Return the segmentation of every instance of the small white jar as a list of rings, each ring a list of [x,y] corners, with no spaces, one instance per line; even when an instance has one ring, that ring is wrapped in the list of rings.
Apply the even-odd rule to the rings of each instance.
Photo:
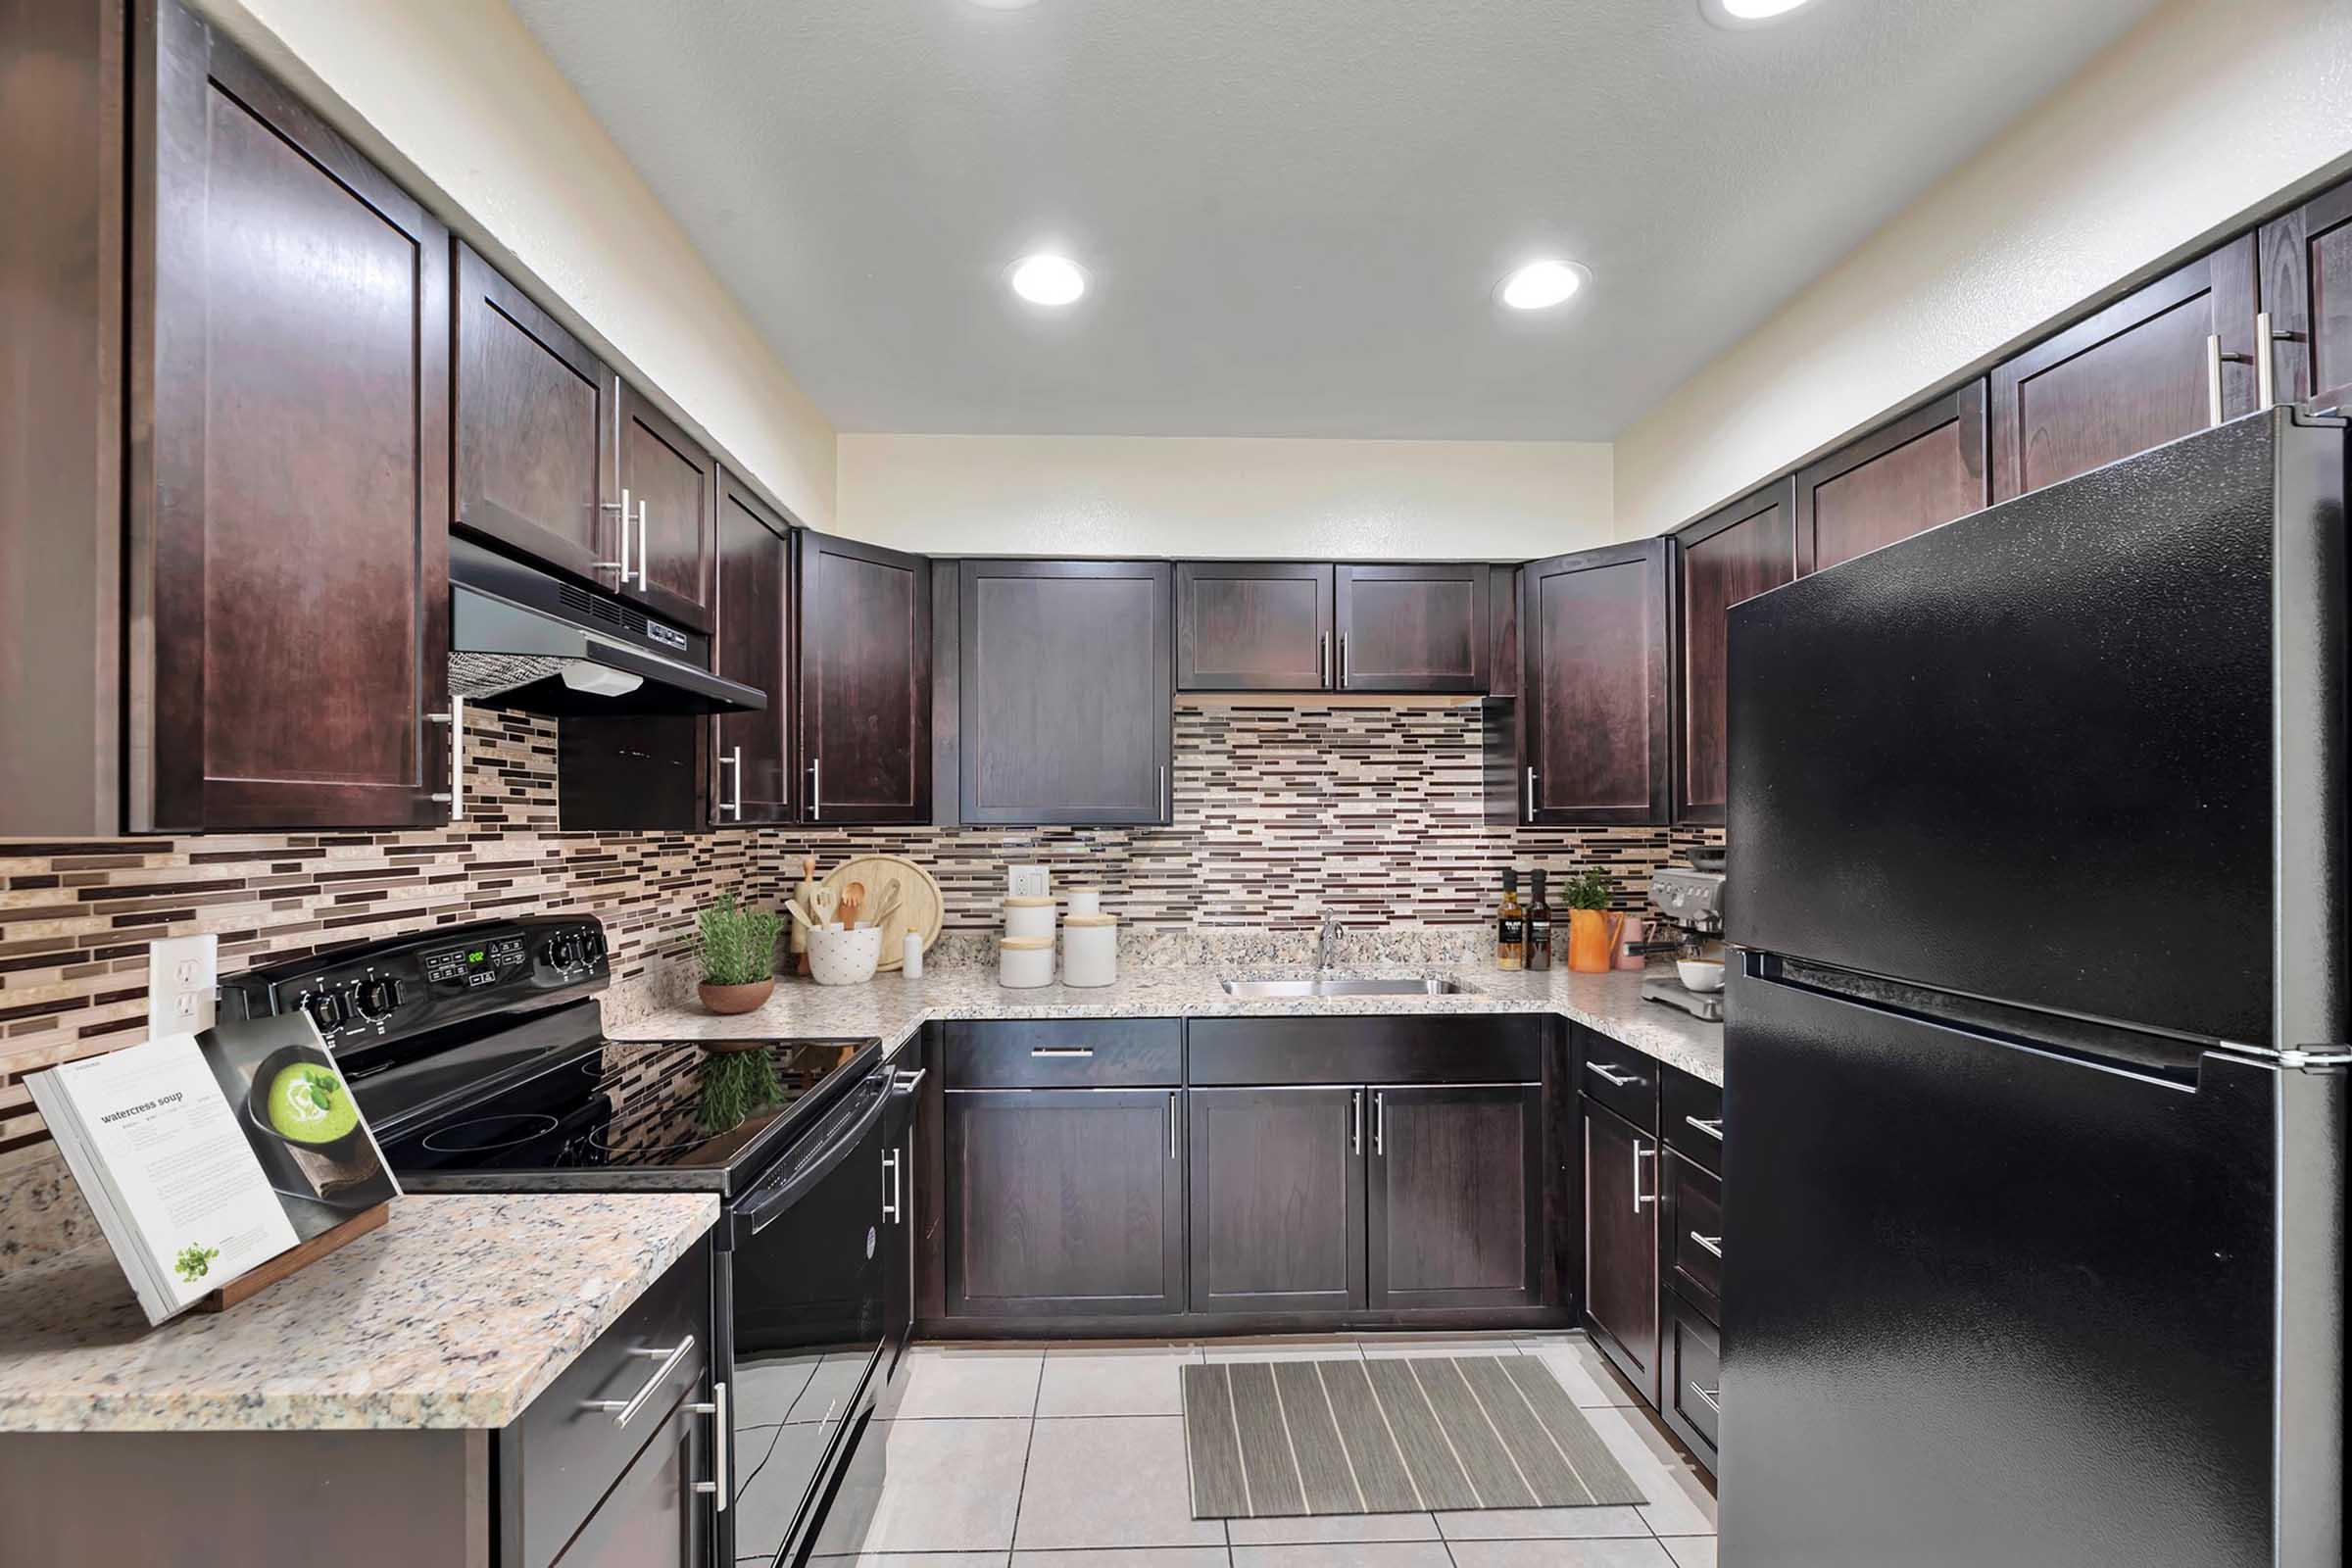
[[[1067,892],[1070,917],[1101,915],[1102,890],[1091,888],[1073,888]]]
[[[1007,936],[1000,940],[1000,986],[1010,989],[1031,989],[1052,985],[1054,977],[1054,944],[1051,938],[1027,938]]]
[[[1043,938],[1050,942],[1054,935],[1055,907],[1053,898],[1032,898],[1023,897],[1005,899],[1003,906],[1004,934],[1008,937],[1019,939]]]
[[[1101,987],[1112,985],[1117,977],[1117,921],[1116,916],[1073,914],[1065,924],[1063,934],[1063,984],[1072,987]]]

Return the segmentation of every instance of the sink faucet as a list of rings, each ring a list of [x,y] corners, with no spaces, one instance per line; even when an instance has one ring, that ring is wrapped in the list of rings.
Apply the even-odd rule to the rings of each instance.
[[[1319,976],[1330,965],[1338,923],[1335,915],[1327,913],[1323,916],[1318,940],[1316,971]]]

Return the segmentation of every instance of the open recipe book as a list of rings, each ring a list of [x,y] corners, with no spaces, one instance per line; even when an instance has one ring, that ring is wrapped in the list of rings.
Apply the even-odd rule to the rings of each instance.
[[[172,1035],[29,1075],[24,1081],[150,1320],[158,1324],[242,1274],[398,1195],[399,1190],[344,1080],[308,1015],[300,1012],[219,1026],[201,1035]]]

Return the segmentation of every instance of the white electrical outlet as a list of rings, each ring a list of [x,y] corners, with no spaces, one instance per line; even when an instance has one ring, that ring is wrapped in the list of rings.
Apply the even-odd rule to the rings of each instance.
[[[1007,881],[1008,897],[1047,897],[1051,890],[1051,874],[1048,866],[1014,865],[1008,867]]]
[[[200,1032],[213,1027],[218,974],[218,936],[204,935],[159,940],[149,943],[150,974],[148,1020],[150,1037]]]

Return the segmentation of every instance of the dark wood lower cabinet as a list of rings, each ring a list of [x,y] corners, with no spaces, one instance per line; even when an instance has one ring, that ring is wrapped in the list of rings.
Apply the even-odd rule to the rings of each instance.
[[[1536,1306],[1543,1301],[1543,1090],[1541,1084],[1486,1086],[1374,1086],[1371,1091],[1367,1187],[1369,1306],[1395,1310]]]
[[[1588,1099],[1583,1102],[1585,1224],[1584,1316],[1596,1346],[1654,1407],[1659,1400],[1660,1308],[1657,1193],[1661,1160],[1659,1141]]]
[[[711,1550],[709,1506],[691,1488],[711,1470],[707,1452],[710,1419],[689,1398],[673,1406],[578,1533],[555,1560],[554,1568],[707,1568]]]
[[[946,1308],[949,1317],[1171,1314],[1185,1308],[1184,1195],[1180,1090],[957,1090],[945,1093],[947,1215]]]
[[[1663,1355],[1662,1397],[1659,1407],[1669,1426],[1710,1470],[1717,1468],[1722,1390],[1720,1333],[1716,1326],[1687,1302],[1670,1298]]]
[[[1190,1090],[1192,1308],[1198,1312],[1339,1312],[1366,1305],[1365,1237],[1364,1090],[1353,1087],[1251,1087]]]

